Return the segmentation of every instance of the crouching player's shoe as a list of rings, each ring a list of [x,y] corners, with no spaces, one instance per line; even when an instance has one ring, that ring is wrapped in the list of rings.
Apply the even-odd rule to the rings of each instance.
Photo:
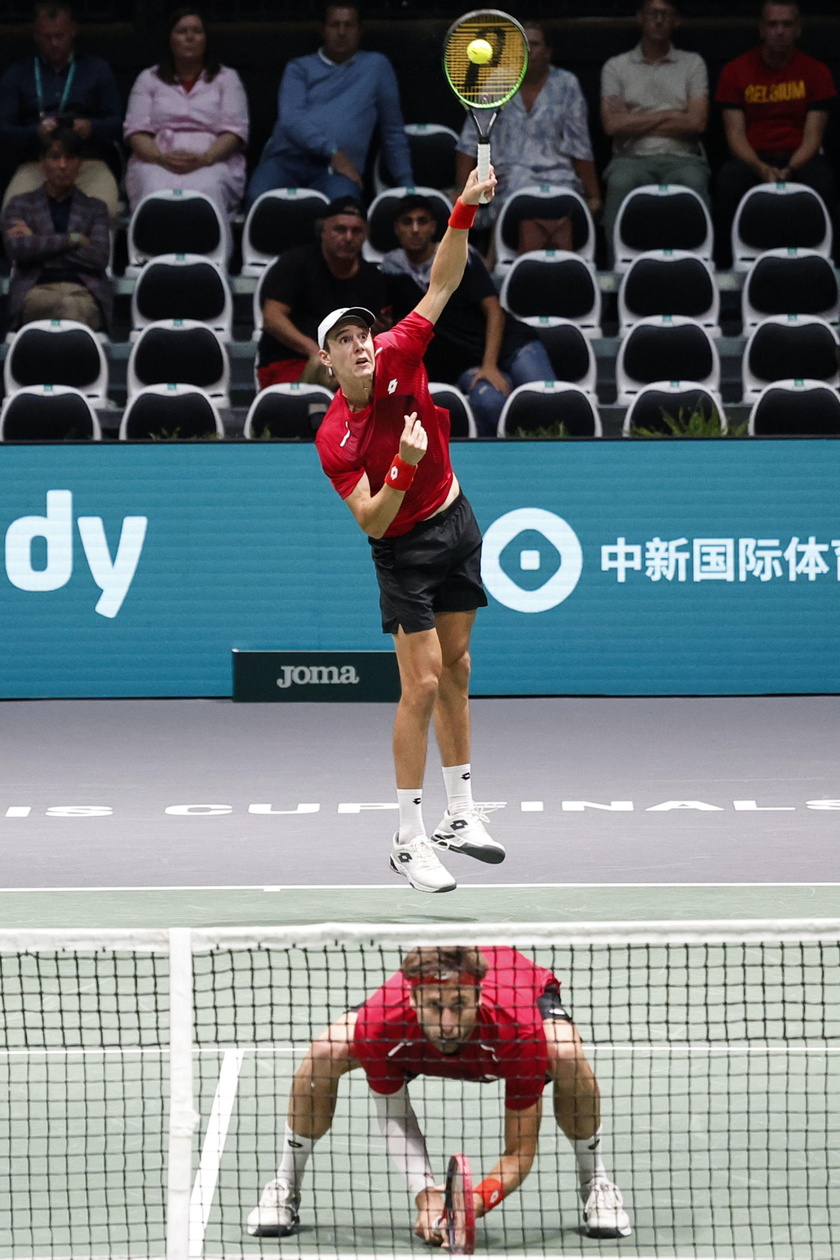
[[[612,1182],[594,1180],[581,1187],[581,1195],[584,1201],[583,1214],[584,1231],[591,1238],[609,1239],[629,1236],[632,1231],[629,1217],[624,1208],[622,1194]]]
[[[247,1219],[247,1233],[252,1236],[269,1237],[285,1237],[295,1232],[299,1224],[299,1195],[286,1182],[276,1179],[267,1183],[264,1188],[257,1207],[252,1210]]]
[[[433,893],[450,891],[456,889],[456,881],[442,864],[428,838],[421,836],[405,842],[399,842],[397,833],[394,837],[394,841],[390,858],[390,866],[393,871],[405,877],[416,890]]]
[[[505,859],[505,850],[502,844],[491,837],[485,826],[489,806],[476,805],[468,809],[454,812],[446,811],[443,819],[431,837],[433,844],[441,849],[446,849],[469,856],[486,863],[497,864]]]

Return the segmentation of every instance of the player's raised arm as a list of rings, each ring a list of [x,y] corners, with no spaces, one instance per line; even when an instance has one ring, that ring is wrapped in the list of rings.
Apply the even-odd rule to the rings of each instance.
[[[415,309],[418,314],[435,323],[463,277],[468,255],[468,234],[483,193],[488,201],[492,199],[496,178],[491,165],[489,179],[479,180],[477,168],[470,172],[465,186],[453,209],[446,232],[438,247],[432,266],[428,290]]]

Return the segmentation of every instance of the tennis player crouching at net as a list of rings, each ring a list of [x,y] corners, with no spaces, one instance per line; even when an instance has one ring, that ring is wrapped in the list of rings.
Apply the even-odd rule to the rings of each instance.
[[[573,1146],[578,1168],[585,1232],[592,1238],[617,1238],[632,1233],[621,1195],[607,1174],[600,1123],[599,1090],[576,1029],[560,1000],[560,985],[555,976],[510,947],[467,948],[457,947],[417,947],[404,958],[401,968],[356,1010],[347,1012],[315,1040],[293,1080],[279,1168],[246,1221],[249,1235],[287,1236],[298,1228],[301,1181],[314,1144],[332,1125],[339,1077],[361,1065],[366,1073],[390,1155],[405,1177],[418,1210],[414,1233],[429,1243],[442,1245],[443,1196],[431,1170],[425,1144],[408,1095],[407,1084],[419,1074],[474,1081],[505,1080],[505,1152],[474,1192],[476,1215],[481,1217],[524,1182],[536,1154],[544,1085],[552,1080],[555,1121]]]

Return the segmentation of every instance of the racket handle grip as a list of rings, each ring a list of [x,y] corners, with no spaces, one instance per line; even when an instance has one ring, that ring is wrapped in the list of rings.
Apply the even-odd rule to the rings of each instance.
[[[477,146],[477,167],[478,179],[481,181],[488,180],[490,173],[490,146],[489,142],[479,142]],[[486,194],[482,193],[480,199],[480,204],[487,204],[488,200]]]

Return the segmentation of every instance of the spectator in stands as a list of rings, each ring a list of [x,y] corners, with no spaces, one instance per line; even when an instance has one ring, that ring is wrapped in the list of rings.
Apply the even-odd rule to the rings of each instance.
[[[577,78],[569,71],[551,65],[553,51],[541,22],[528,20],[523,23],[529,47],[529,64],[523,84],[494,124],[492,135],[492,160],[498,182],[493,202],[496,214],[501,203],[519,188],[534,184],[551,184],[571,188],[585,197],[593,216],[601,212],[602,200],[589,134],[587,106]],[[476,160],[476,130],[469,115],[461,132],[456,161],[456,183],[461,189]]]
[[[378,52],[360,51],[361,23],[356,5],[327,4],[321,29],[324,43],[317,52],[288,62],[279,89],[277,122],[247,189],[249,205],[266,190],[290,186],[315,188],[331,198],[361,195],[365,165],[374,129],[378,129],[387,167],[400,185],[413,183],[408,144],[405,136],[396,77],[388,58]]]
[[[803,26],[798,4],[770,2],[763,5],[759,27],[761,44],[722,67],[715,100],[722,106],[725,131],[731,157],[722,165],[717,183],[718,242],[727,250],[732,220],[742,196],[757,183],[783,181],[801,182],[818,191],[832,214],[836,216],[837,188],[834,172],[821,150],[830,107],[837,93],[829,67],[795,47]]]
[[[332,310],[360,305],[380,317],[375,331],[382,331],[388,324],[385,278],[377,267],[362,258],[362,247],[367,235],[366,210],[358,198],[344,197],[331,202],[317,226],[319,241],[287,250],[273,264],[261,286],[263,332],[259,342],[257,376],[261,390],[269,385],[300,380],[308,366],[308,378],[318,381],[319,349],[316,339],[318,325]]]
[[[87,196],[77,185],[82,167],[82,137],[74,130],[58,128],[41,137],[43,183],[33,191],[13,196],[3,209],[2,228],[6,253],[14,265],[10,284],[8,314],[12,329],[37,319],[72,319],[86,324],[94,330],[109,329],[112,306],[112,286],[107,274],[110,250],[108,209],[103,201]]]
[[[204,20],[194,7],[176,9],[169,19],[168,43],[158,65],[140,73],[131,91],[123,132],[132,150],[126,173],[126,189],[131,211],[149,192],[177,188],[203,192],[213,198],[228,219],[239,210],[245,187],[246,169],[244,150],[248,140],[248,102],[240,79],[235,70],[221,64],[209,48]]]
[[[68,4],[47,2],[36,4],[32,31],[37,53],[12,64],[0,78],[0,140],[4,163],[17,165],[3,200],[36,190],[44,179],[40,158],[40,140],[59,126],[70,126],[83,142],[79,188],[89,196],[105,202],[112,220],[117,217],[119,198],[117,183],[108,164],[117,162],[115,143],[120,135],[122,104],[113,74],[104,59],[75,51],[77,27]]]
[[[708,73],[701,56],[675,48],[671,39],[681,20],[676,0],[644,0],[635,16],[641,28],[641,40],[633,50],[610,59],[603,65],[601,80],[601,115],[604,132],[613,138],[613,156],[604,173],[606,188],[604,222],[608,246],[612,252],[613,231],[620,205],[630,191],[645,184],[675,184],[690,187],[708,201],[709,170],[700,142],[708,122]]]
[[[469,398],[480,436],[494,436],[504,403],[512,388],[533,380],[553,379],[554,374],[548,354],[530,328],[505,314],[490,275],[477,251],[470,247],[465,275],[436,324],[434,337],[423,359],[431,380],[456,384]],[[395,322],[414,308],[427,289],[436,247],[437,224],[431,202],[420,194],[409,194],[400,201],[393,228],[401,247],[386,254],[381,266],[389,280],[389,297]]]

